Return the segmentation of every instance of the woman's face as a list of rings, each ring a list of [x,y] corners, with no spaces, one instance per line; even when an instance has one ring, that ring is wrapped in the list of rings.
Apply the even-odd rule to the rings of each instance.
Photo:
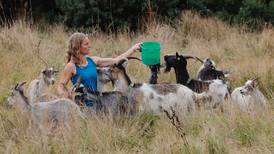
[[[87,36],[82,42],[81,45],[80,50],[81,54],[82,54],[86,55],[89,54],[90,42]]]

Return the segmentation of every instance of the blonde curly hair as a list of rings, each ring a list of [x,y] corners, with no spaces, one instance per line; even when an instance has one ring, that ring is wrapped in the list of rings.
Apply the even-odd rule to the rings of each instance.
[[[79,64],[80,60],[80,51],[81,45],[83,41],[87,36],[87,35],[83,33],[79,33],[78,32],[74,33],[70,36],[69,41],[68,49],[67,54],[67,63],[71,61],[72,60],[75,62],[73,63]]]

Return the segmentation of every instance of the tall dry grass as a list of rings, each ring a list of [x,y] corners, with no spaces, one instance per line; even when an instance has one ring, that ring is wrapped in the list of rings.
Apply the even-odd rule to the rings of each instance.
[[[41,39],[40,55],[56,68],[62,70],[65,64],[65,56],[68,37],[73,31],[65,32],[63,25],[51,26],[45,30],[41,30],[37,27],[31,27],[25,23],[19,22],[11,27],[1,27],[0,32],[0,148],[0,153],[274,153],[274,114],[273,110],[274,72],[274,29],[270,27],[259,32],[253,33],[246,31],[244,27],[231,27],[216,19],[212,18],[204,19],[193,13],[189,12],[183,14],[175,27],[158,22],[149,26],[145,33],[137,33],[121,32],[117,34],[106,34],[94,29],[89,35],[93,47],[91,54],[104,57],[113,57],[123,52],[136,42],[152,40],[161,42],[162,48],[162,55],[175,53],[177,51],[198,56],[202,58],[211,57],[215,60],[219,68],[231,70],[230,82],[232,87],[244,84],[245,80],[254,77],[259,77],[260,88],[269,100],[269,109],[263,113],[246,114],[235,111],[228,106],[225,113],[206,111],[197,112],[183,122],[183,128],[190,146],[186,147],[175,129],[164,115],[157,116],[146,114],[141,114],[129,119],[125,118],[115,122],[105,117],[96,117],[73,125],[69,128],[61,128],[53,133],[46,129],[40,132],[31,127],[29,117],[22,115],[5,105],[11,86],[20,81],[30,81],[38,76],[39,72],[44,66],[35,54],[35,47]],[[134,82],[145,82],[149,79],[148,67],[132,60],[129,65],[127,70]],[[160,73],[159,82],[176,82],[173,73],[168,74]],[[195,77],[199,64],[190,60],[188,67],[190,71],[191,77]],[[55,92],[54,86],[51,92]]]

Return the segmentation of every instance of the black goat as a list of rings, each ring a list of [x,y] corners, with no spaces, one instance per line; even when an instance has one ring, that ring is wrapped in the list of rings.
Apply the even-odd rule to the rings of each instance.
[[[193,79],[189,79],[189,74],[187,70],[187,59],[191,59],[189,58],[195,59],[203,63],[203,61],[199,58],[198,57],[179,55],[176,51],[176,55],[166,55],[164,58],[164,59],[166,63],[166,67],[165,72],[168,72],[172,69],[170,68],[174,68],[176,77],[176,82],[180,84],[184,85],[191,89],[195,92],[200,93],[208,90],[210,82],[201,81]]]
[[[168,55],[164,56],[165,64],[166,62],[166,67],[165,72],[168,72],[172,69],[170,68],[174,68],[176,77],[176,82],[185,85],[187,85],[189,78],[189,74],[187,70],[187,59],[191,59],[189,58],[195,59],[203,63],[201,59],[195,56],[179,55],[177,51],[176,54],[177,55]]]
[[[206,58],[203,63],[203,64],[200,68],[198,72],[197,79],[200,80],[205,81],[209,80],[218,79],[224,80],[225,79],[225,75],[223,71],[219,70],[217,70],[215,66],[215,62],[209,58]]]
[[[165,72],[168,72],[172,69],[170,68],[174,68],[176,77],[176,82],[181,84],[186,85],[187,82],[189,78],[189,75],[187,69],[187,58],[191,58],[189,57],[184,57],[183,55],[179,55],[176,51],[176,55],[168,55],[164,56],[165,64],[166,62],[166,67]]]

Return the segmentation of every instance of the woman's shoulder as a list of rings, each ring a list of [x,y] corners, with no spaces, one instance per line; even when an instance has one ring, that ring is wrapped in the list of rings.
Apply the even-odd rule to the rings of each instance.
[[[92,59],[96,65],[97,65],[97,64],[100,59],[100,57],[96,56],[88,56],[88,58]]]
[[[74,75],[76,68],[76,67],[74,63],[72,62],[68,62],[65,66],[64,71],[73,73]]]
[[[75,63],[71,62],[68,62],[65,66],[65,67],[70,68],[74,68],[75,67]]]

